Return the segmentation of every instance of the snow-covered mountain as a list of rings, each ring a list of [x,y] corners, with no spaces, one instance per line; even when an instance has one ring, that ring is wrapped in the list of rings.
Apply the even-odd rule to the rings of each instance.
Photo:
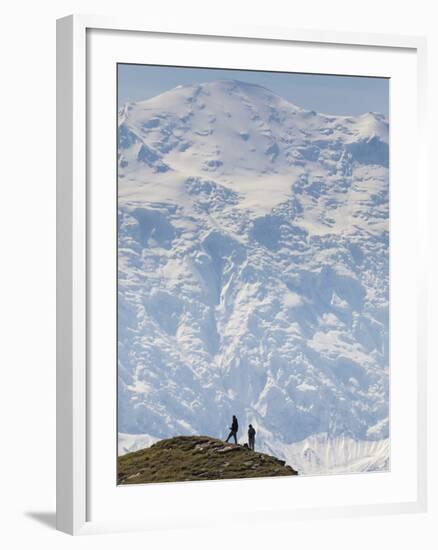
[[[280,444],[275,440],[271,446],[269,440],[264,442],[264,447],[269,453],[269,448],[278,457],[285,460],[288,464],[293,465],[299,474],[313,475],[324,474],[340,474],[385,471],[389,469],[389,439],[367,440],[358,440],[344,436],[330,437],[326,434],[315,434],[302,441],[289,444]]]
[[[224,437],[233,413],[239,418],[241,440],[250,421],[257,428],[257,448],[292,460],[311,442],[321,457],[330,446],[345,449],[345,441],[352,441],[342,461],[319,460],[320,471],[353,471],[347,467],[376,448],[377,464],[364,469],[383,469],[388,465],[388,385],[389,381],[388,318],[389,251],[388,122],[381,114],[369,113],[359,116],[329,116],[301,109],[260,86],[234,81],[219,81],[180,87],[143,102],[126,104],[119,112],[119,427],[125,441],[151,441],[176,435],[201,434]]]

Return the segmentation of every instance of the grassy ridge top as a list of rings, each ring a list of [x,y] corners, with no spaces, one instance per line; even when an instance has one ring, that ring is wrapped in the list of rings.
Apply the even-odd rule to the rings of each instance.
[[[220,440],[205,436],[180,436],[160,441],[148,448],[118,457],[118,484],[135,484],[186,481],[283,476],[297,475],[297,472],[283,461],[269,455],[253,451],[243,446],[226,443]]]

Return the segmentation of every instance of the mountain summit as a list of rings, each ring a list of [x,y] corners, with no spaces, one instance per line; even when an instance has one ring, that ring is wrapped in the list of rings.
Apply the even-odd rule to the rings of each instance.
[[[118,187],[119,225],[119,331],[119,431],[148,441],[200,433],[223,438],[232,414],[238,415],[240,425],[254,424],[260,449],[288,460],[294,457],[297,443],[306,453],[313,473],[318,465],[306,448],[328,441],[339,456],[347,439],[352,461],[359,465],[359,453],[374,448],[367,443],[388,438],[389,351],[388,347],[389,249],[388,120],[375,112],[353,117],[330,116],[301,109],[260,86],[234,81],[220,81],[179,87],[146,101],[127,104],[119,112],[119,178]],[[387,464],[388,445],[382,443],[379,448],[379,464]],[[348,464],[348,456],[342,455],[342,464]]]
[[[181,86],[146,101],[128,104],[121,109],[119,119],[119,163],[124,175],[171,172],[175,175],[189,172],[191,176],[212,175],[226,178],[229,182],[240,177],[300,174],[305,163],[323,163],[332,172],[346,161],[340,153],[344,151],[361,163],[388,164],[388,125],[383,116],[369,113],[356,117],[329,116],[301,109],[261,86],[242,82],[225,80],[196,85]]]
[[[118,462],[118,484],[132,484],[166,482],[247,478],[288,476],[297,475],[297,472],[283,461],[269,455],[252,451],[240,445],[227,444],[217,439],[203,436],[176,437],[158,442],[147,449],[142,450],[119,457]]]

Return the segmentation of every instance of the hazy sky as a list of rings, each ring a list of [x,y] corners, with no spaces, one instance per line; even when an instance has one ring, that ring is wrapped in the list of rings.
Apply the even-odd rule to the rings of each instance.
[[[303,74],[299,73],[280,73],[261,71],[247,71],[223,69],[210,69],[118,64],[118,96],[119,106],[129,101],[138,101],[147,99],[182,84],[199,83],[224,79],[234,79],[262,85],[295,104],[304,108],[327,114],[355,115],[371,111],[382,113],[388,116],[389,110],[389,79],[361,77]]]

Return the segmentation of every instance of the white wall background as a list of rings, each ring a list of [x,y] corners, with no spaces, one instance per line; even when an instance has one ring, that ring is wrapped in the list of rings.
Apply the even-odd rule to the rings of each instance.
[[[1,174],[0,233],[1,243],[0,294],[1,328],[0,415],[2,422],[0,446],[0,543],[6,549],[24,547],[51,549],[135,546],[154,548],[212,548],[250,546],[255,549],[280,547],[353,549],[416,548],[423,550],[436,548],[438,540],[438,440],[433,422],[438,416],[437,400],[434,395],[438,388],[435,367],[438,357],[434,345],[438,328],[436,309],[438,305],[435,281],[438,276],[436,239],[438,224],[433,205],[438,203],[437,187],[430,172],[430,289],[429,303],[430,327],[429,385],[430,391],[430,512],[414,516],[353,519],[254,526],[253,530],[223,527],[222,532],[182,531],[72,538],[54,531],[55,489],[54,479],[55,469],[55,19],[73,12],[115,15],[121,12],[141,15],[157,25],[171,18],[183,27],[195,19],[198,25],[212,20],[225,28],[233,23],[319,29],[425,35],[429,41],[429,159],[435,159],[436,138],[433,127],[438,126],[438,32],[434,2],[425,0],[403,3],[396,0],[357,2],[346,0],[299,2],[280,0],[226,0],[203,2],[193,0],[153,2],[142,0],[75,0],[42,1],[17,0],[2,7],[0,41],[1,63],[0,106]]]

